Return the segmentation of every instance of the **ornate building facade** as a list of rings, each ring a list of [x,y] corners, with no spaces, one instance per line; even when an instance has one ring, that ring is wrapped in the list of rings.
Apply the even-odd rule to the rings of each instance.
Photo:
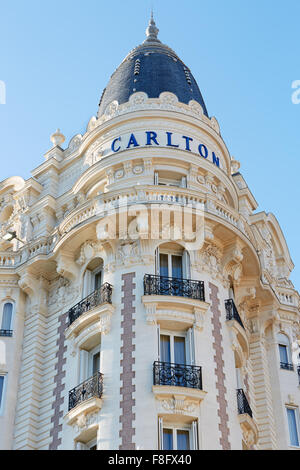
[[[0,183],[0,430],[0,449],[128,449],[192,449],[299,449],[300,435],[299,342],[300,336],[299,295],[289,278],[293,265],[284,236],[274,214],[256,211],[257,203],[239,169],[240,165],[229,153],[215,118],[210,118],[198,86],[190,70],[170,48],[160,42],[156,25],[151,17],[144,42],[129,54],[112,76],[101,98],[97,117],[90,118],[85,135],[75,135],[63,150],[64,136],[59,130],[51,136],[53,146],[45,155],[45,161],[32,172],[32,178],[11,177]]]

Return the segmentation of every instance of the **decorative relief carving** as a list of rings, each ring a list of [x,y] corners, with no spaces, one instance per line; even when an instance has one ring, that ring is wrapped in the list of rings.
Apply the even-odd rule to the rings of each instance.
[[[169,412],[171,412],[175,414],[186,414],[195,413],[197,407],[196,403],[189,400],[176,398],[174,396],[174,398],[162,400],[161,403],[161,407],[165,410]]]
[[[99,420],[99,414],[94,412],[95,413],[85,414],[81,413],[78,417],[74,425],[73,424],[73,428],[76,434],[82,433],[84,431],[88,430],[89,427],[97,425]]]

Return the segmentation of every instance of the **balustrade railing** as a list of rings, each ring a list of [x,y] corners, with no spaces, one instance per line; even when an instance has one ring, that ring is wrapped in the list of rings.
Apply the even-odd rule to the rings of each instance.
[[[250,406],[246,396],[243,390],[244,389],[237,389],[237,393],[238,413],[241,414],[248,414],[252,419],[253,415],[253,414]]]
[[[240,325],[241,327],[245,329],[244,325],[239,314],[234,302],[232,299],[229,299],[225,301],[226,319],[228,321],[235,319]]]
[[[184,297],[197,300],[205,301],[204,282],[200,281],[176,278],[154,275],[146,274],[144,277],[144,295],[160,295],[177,296]]]
[[[99,372],[76,387],[69,392],[69,405],[68,407],[69,411],[74,408],[79,404],[91,398],[101,398],[103,391],[103,375]]]
[[[106,303],[112,303],[112,287],[109,283],[105,283],[98,289],[71,308],[68,312],[69,322],[69,326],[78,318],[84,313],[101,304]]]
[[[202,371],[201,367],[196,366],[192,365],[186,365],[163,362],[156,361],[158,362],[154,362],[153,371],[153,379],[154,385],[164,385],[185,387],[202,390]]]
[[[286,370],[293,371],[294,369],[294,367],[292,363],[280,362],[280,368]]]
[[[0,337],[12,337],[13,335],[13,330],[11,330],[1,329],[0,332]]]

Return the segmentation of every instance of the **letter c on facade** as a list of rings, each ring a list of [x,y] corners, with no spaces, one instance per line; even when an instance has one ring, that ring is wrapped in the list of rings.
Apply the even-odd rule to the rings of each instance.
[[[115,148],[116,142],[121,141],[121,137],[117,137],[119,138],[114,139],[114,141],[113,141],[111,146],[111,150],[116,153],[117,152],[120,150],[121,146],[120,146],[117,148]]]

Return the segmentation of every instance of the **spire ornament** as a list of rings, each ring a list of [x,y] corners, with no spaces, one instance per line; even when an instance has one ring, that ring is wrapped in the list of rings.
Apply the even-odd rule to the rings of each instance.
[[[147,26],[146,33],[147,39],[143,42],[160,42],[157,37],[158,35],[159,30],[157,27],[153,17],[153,9],[151,12],[151,16],[148,27]]]

